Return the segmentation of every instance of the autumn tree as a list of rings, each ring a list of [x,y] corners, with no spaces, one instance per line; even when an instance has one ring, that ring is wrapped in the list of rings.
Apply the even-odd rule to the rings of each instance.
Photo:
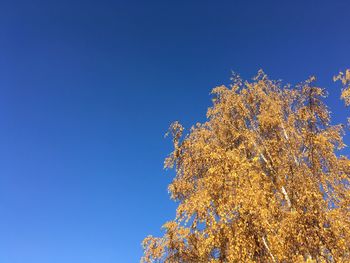
[[[326,94],[325,89],[316,86],[314,76],[295,86],[285,85],[278,81],[271,80],[260,70],[256,77],[251,81],[244,81],[235,76],[230,87],[220,86],[213,90],[213,106],[207,110],[207,122],[195,125],[185,136],[183,127],[177,122],[171,125],[170,131],[173,137],[174,150],[165,161],[165,168],[175,168],[176,175],[169,187],[170,197],[178,203],[176,218],[163,226],[165,233],[163,237],[158,238],[150,236],[143,241],[144,253],[142,261],[147,262],[295,262],[350,262],[350,196],[349,192],[350,162],[347,157],[339,155],[337,151],[345,146],[342,139],[343,125],[331,125],[329,111],[323,101]],[[350,100],[345,87],[343,95],[348,105]]]
[[[350,69],[348,69],[344,72],[346,73],[340,72],[337,77],[336,75],[334,78],[335,82],[336,81],[340,80],[342,82],[343,86],[341,97],[345,102],[346,106],[350,106]],[[349,123],[350,125],[350,119],[348,119]]]
[[[341,98],[344,99],[346,105],[349,106],[350,104],[350,69],[348,69],[344,72],[346,73],[341,72],[335,77],[334,78],[335,81],[340,80],[342,83],[344,88],[342,91],[342,93]]]

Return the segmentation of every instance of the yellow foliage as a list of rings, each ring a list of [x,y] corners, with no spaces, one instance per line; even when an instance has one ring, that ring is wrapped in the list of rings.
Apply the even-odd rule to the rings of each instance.
[[[335,81],[340,80],[342,83],[344,87],[344,88],[342,91],[342,93],[341,98],[344,99],[345,102],[347,106],[350,105],[350,69],[348,69],[344,72],[346,73],[341,72],[335,77],[334,78]]]
[[[164,225],[165,233],[161,238],[148,237],[143,241],[144,251],[143,262],[191,262],[195,263],[218,262],[350,262],[350,194],[349,190],[350,162],[346,157],[337,155],[336,150],[345,146],[342,140],[342,125],[331,125],[329,113],[322,99],[325,95],[324,89],[314,86],[315,78],[313,77],[293,87],[270,79],[260,70],[252,82],[244,82],[238,77],[233,78],[232,88],[221,86],[213,90],[213,105],[207,112],[208,119],[205,123],[194,126],[186,136],[182,138],[183,128],[177,121],[170,129],[174,139],[174,150],[165,161],[165,168],[176,168],[176,175],[169,187],[170,196],[179,203],[176,219]],[[350,70],[338,77],[347,86],[350,80]],[[350,90],[346,87],[343,92],[343,98],[350,101]]]

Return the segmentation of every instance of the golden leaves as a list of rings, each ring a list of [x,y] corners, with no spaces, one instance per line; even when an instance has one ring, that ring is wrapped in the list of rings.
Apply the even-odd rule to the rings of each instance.
[[[260,71],[252,82],[244,82],[236,76],[230,89],[224,86],[216,87],[212,93],[215,97],[213,103],[207,114],[207,122],[192,127],[186,136],[182,137],[184,129],[177,121],[171,125],[170,132],[173,136],[174,150],[166,160],[165,164],[166,168],[176,167],[176,176],[169,187],[170,196],[178,202],[176,219],[164,225],[165,233],[162,238],[147,237],[144,242],[144,262],[315,262],[325,262],[331,259],[350,262],[350,225],[349,218],[350,193],[343,181],[350,179],[350,161],[344,156],[338,157],[335,150],[345,146],[342,140],[342,126],[331,126],[329,113],[322,100],[325,95],[324,89],[314,86],[314,77],[294,87],[290,85],[281,86],[279,81],[269,80],[266,74]],[[350,72],[340,76],[347,85]],[[346,97],[348,91],[343,90]]]
[[[346,73],[341,72],[336,76],[332,79],[335,81],[336,81],[340,80],[342,83],[344,88],[342,91],[341,97],[345,102],[345,103],[348,107],[350,104],[350,69],[348,69],[344,72]]]

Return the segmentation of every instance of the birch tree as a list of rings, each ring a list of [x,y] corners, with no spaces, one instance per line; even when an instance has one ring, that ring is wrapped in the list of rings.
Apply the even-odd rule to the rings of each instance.
[[[143,242],[144,251],[143,262],[191,262],[195,263],[208,262],[350,262],[350,196],[349,192],[350,162],[347,157],[339,155],[337,151],[345,146],[342,139],[343,133],[343,125],[331,125],[328,107],[324,104],[325,90],[317,86],[314,76],[297,85],[285,85],[278,81],[271,80],[260,70],[252,81],[244,81],[238,76],[233,77],[230,87],[222,86],[213,89],[213,105],[207,110],[207,122],[194,125],[186,135],[180,123],[176,122],[171,125],[170,132],[173,138],[174,150],[165,161],[165,167],[175,169],[176,175],[169,187],[170,197],[178,203],[175,219],[164,224],[164,237],[146,237]],[[348,92],[344,88],[343,97],[348,105],[350,102]]]

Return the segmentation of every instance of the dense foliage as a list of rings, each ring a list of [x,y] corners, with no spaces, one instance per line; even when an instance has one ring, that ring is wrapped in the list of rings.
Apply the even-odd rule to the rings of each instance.
[[[237,75],[233,78],[231,87],[220,86],[214,89],[213,106],[207,111],[207,122],[193,126],[187,135],[183,135],[183,128],[177,121],[172,125],[170,130],[173,136],[174,150],[165,161],[165,168],[175,168],[177,174],[169,187],[171,198],[178,202],[177,217],[164,225],[165,233],[163,237],[157,238],[150,236],[143,241],[144,251],[143,262],[346,262],[350,262],[350,189],[348,184],[350,177],[350,160],[346,157],[337,155],[337,150],[345,147],[342,138],[344,125],[331,125],[329,111],[322,100],[326,95],[325,90],[315,85],[314,77],[294,86],[271,80],[261,70],[252,81],[242,81]],[[350,105],[350,70],[336,78],[341,80],[344,85],[342,96],[346,103]]]

